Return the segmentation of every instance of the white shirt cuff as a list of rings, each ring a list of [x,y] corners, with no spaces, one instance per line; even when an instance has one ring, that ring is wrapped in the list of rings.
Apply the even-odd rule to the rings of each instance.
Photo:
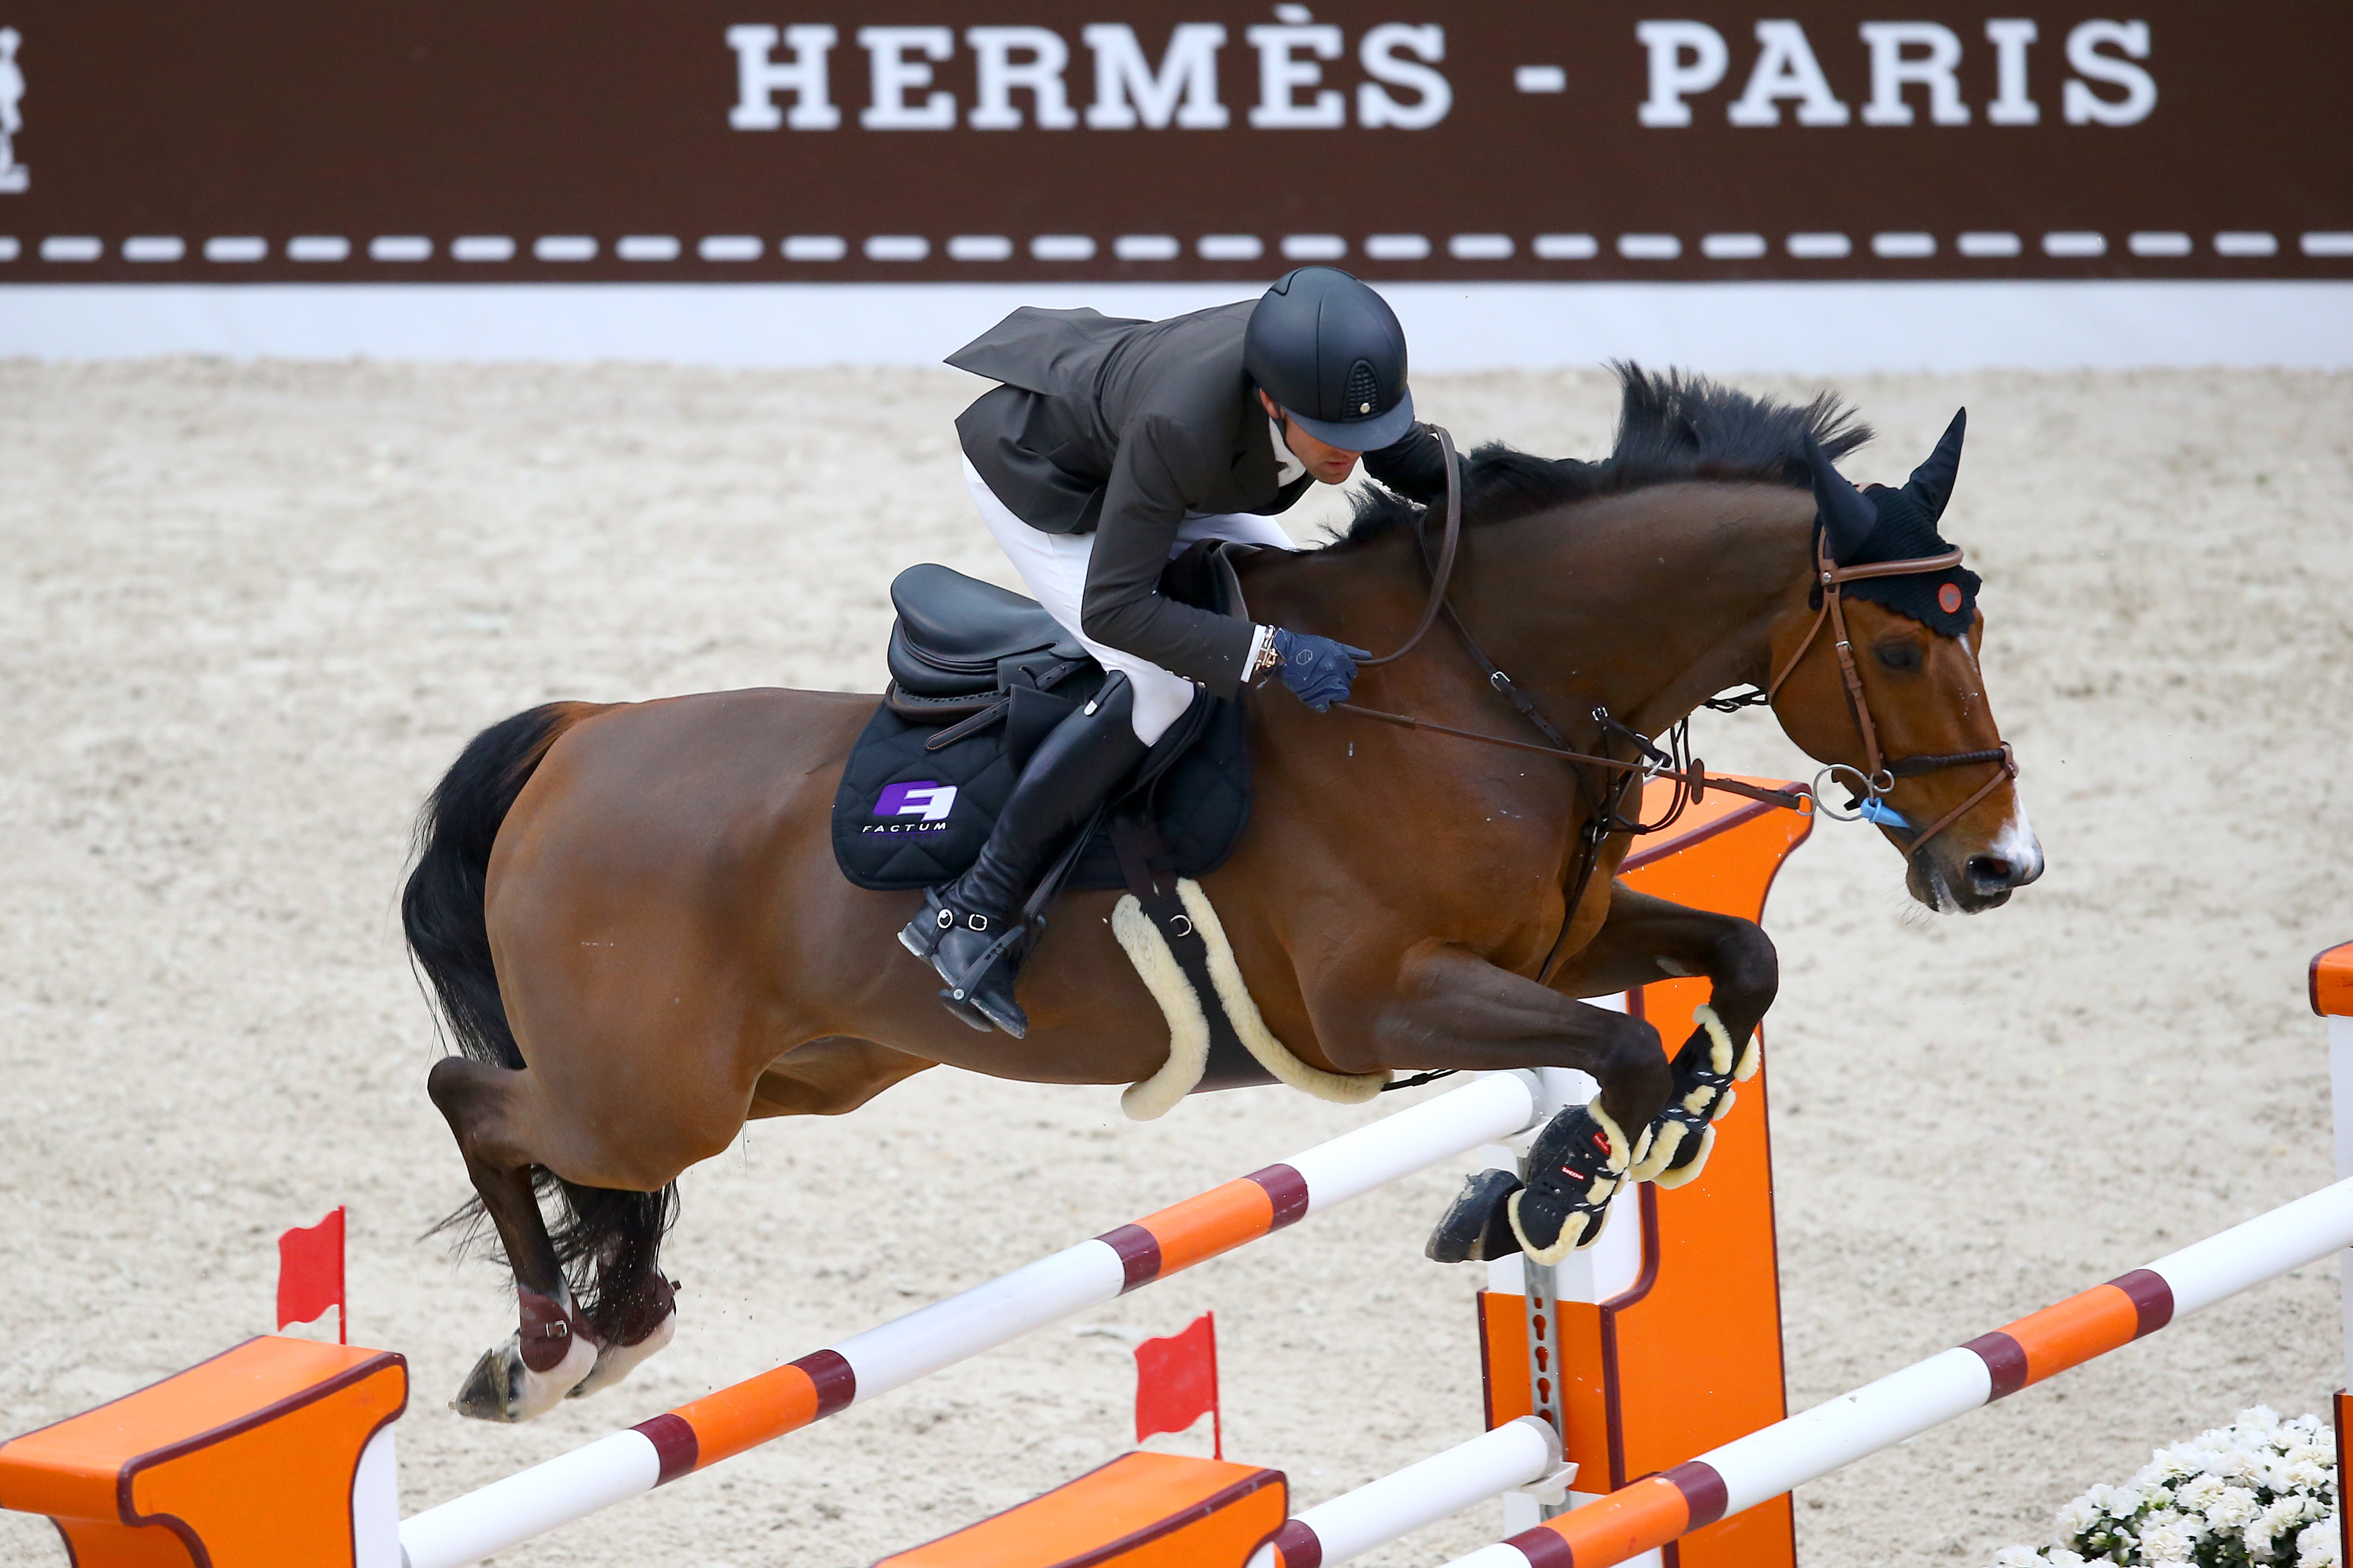
[[[1256,626],[1246,661],[1243,679],[1245,684],[1256,678],[1262,658],[1275,629],[1270,626],[1261,625]]]

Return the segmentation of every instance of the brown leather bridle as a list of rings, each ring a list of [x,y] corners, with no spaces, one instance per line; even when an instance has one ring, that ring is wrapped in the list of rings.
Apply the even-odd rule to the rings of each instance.
[[[1843,610],[1842,589],[1847,583],[1862,579],[1943,572],[1961,563],[1964,552],[1957,547],[1937,556],[1841,566],[1830,558],[1826,530],[1817,529],[1815,543],[1816,572],[1822,603],[1805,636],[1766,688],[1764,700],[1769,704],[1827,625],[1831,626],[1844,691],[1862,741],[1865,761],[1862,771],[1835,763],[1823,776],[1843,772],[1853,774],[1860,784],[1848,786],[1859,812],[1892,790],[1898,780],[1957,766],[2000,763],[1999,771],[1962,802],[1911,837],[1905,852],[1912,855],[2018,773],[2014,754],[2007,741],[1994,748],[1957,753],[1919,754],[1886,761],[1852,647]]]
[[[1430,591],[1414,631],[1393,652],[1356,661],[1359,668],[1394,663],[1414,649],[1442,614],[1488,681],[1546,738],[1543,742],[1514,740],[1339,700],[1332,708],[1358,717],[1484,743],[1547,754],[1620,774],[1588,828],[1588,846],[1577,886],[1579,894],[1591,875],[1600,839],[1614,831],[1655,832],[1674,816],[1656,824],[1625,823],[1618,811],[1638,778],[1660,777],[1672,782],[1691,803],[1700,801],[1711,787],[1785,808],[1800,809],[1810,792],[1767,789],[1730,778],[1708,776],[1700,759],[1672,766],[1650,742],[1597,709],[1593,716],[1608,734],[1630,740],[1645,756],[1633,762],[1575,750],[1537,705],[1484,652],[1451,605],[1448,592],[1459,552],[1462,503],[1461,474],[1451,437],[1442,426],[1430,426],[1441,448],[1447,488],[1441,537],[1433,561],[1426,527],[1417,535],[1422,559],[1431,576]],[[1769,703],[1828,623],[1831,626],[1844,689],[1864,745],[1865,772],[1837,763],[1824,774],[1853,773],[1861,786],[1848,785],[1859,804],[1879,801],[1897,780],[1955,766],[2000,763],[1997,773],[1957,806],[1911,838],[1906,853],[1914,853],[2018,773],[2014,755],[2007,742],[1990,750],[1885,760],[1850,642],[1842,604],[1842,585],[1859,579],[1943,571],[1960,563],[1964,553],[1957,548],[1938,556],[1841,567],[1828,555],[1827,531],[1817,528],[1814,552],[1823,603],[1807,634],[1757,700]]]
[[[1429,595],[1414,631],[1393,652],[1356,661],[1359,668],[1394,663],[1414,649],[1442,614],[1485,679],[1546,738],[1543,743],[1510,739],[1337,700],[1331,708],[1361,718],[1497,746],[1539,752],[1618,774],[1598,802],[1589,798],[1582,774],[1577,779],[1592,813],[1585,827],[1577,873],[1567,890],[1564,921],[1536,973],[1539,984],[1550,982],[1609,836],[1656,831],[1672,823],[1684,803],[1697,803],[1711,787],[1788,809],[1806,810],[1810,798],[1819,805],[1819,778],[1815,791],[1770,790],[1721,775],[1711,779],[1698,758],[1678,767],[1651,742],[1597,707],[1592,715],[1605,734],[1631,742],[1644,756],[1634,762],[1574,750],[1537,704],[1486,655],[1450,602],[1448,590],[1459,551],[1462,504],[1461,475],[1450,433],[1431,426],[1441,449],[1447,485],[1442,533],[1435,560],[1431,558],[1426,524],[1416,532],[1419,553],[1432,578]],[[1748,700],[1769,703],[1828,622],[1832,626],[1845,689],[1863,741],[1868,769],[1857,799],[1877,801],[1896,780],[1948,767],[1999,762],[2001,769],[1964,802],[1911,839],[1907,858],[2017,773],[2010,744],[1992,750],[1884,761],[1846,631],[1841,590],[1845,583],[1862,578],[1944,570],[1961,563],[1958,548],[1936,557],[1843,567],[1828,558],[1826,530],[1817,527],[1814,553],[1824,602],[1811,627],[1763,693],[1748,693]],[[1628,822],[1620,814],[1626,797],[1639,779],[1663,777],[1677,785],[1677,805],[1658,823]],[[1417,1086],[1451,1068],[1392,1083],[1391,1089]],[[1839,763],[1825,773],[1856,771]]]

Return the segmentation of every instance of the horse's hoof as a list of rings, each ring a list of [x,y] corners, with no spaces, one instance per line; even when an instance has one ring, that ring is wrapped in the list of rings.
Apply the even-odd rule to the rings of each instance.
[[[533,1419],[551,1409],[596,1368],[598,1349],[583,1335],[570,1339],[561,1360],[547,1372],[534,1372],[524,1363],[519,1333],[483,1354],[464,1381],[450,1408],[470,1418],[512,1424]]]
[[[607,1345],[598,1350],[593,1368],[584,1379],[569,1390],[566,1398],[579,1398],[595,1394],[625,1379],[638,1365],[672,1342],[678,1315],[673,1308],[645,1338],[631,1345]]]
[[[1493,1261],[1521,1250],[1505,1214],[1506,1202],[1522,1184],[1511,1172],[1492,1167],[1471,1175],[1458,1196],[1433,1229],[1425,1247],[1425,1256],[1438,1262]]]

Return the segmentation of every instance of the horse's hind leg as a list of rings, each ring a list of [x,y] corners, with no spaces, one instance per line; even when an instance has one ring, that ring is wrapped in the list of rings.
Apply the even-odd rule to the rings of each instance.
[[[1617,885],[1613,887],[1606,921],[1595,939],[1573,959],[1556,983],[1573,994],[1591,995],[1630,990],[1667,977],[1704,976],[1712,985],[1710,1002],[1696,1012],[1694,1029],[1672,1058],[1673,1086],[1664,1110],[1651,1125],[1629,1174],[1673,1188],[1698,1176],[1715,1140],[1713,1124],[1732,1107],[1735,1082],[1752,1076],[1757,1061],[1756,1033],[1778,990],[1778,959],[1771,942],[1753,921],[1676,904]]]
[[[533,1183],[534,1160],[519,1139],[517,1104],[527,1074],[452,1057],[438,1061],[428,1076],[428,1093],[449,1124],[484,1210],[498,1233],[517,1285],[521,1319],[517,1333],[482,1356],[462,1384],[451,1408],[476,1418],[516,1423],[543,1413],[590,1375],[597,1362],[597,1347],[575,1306],[559,1254],[540,1210]]]
[[[575,1211],[575,1226],[582,1231],[608,1237],[595,1259],[595,1300],[590,1305],[591,1331],[597,1342],[596,1363],[589,1374],[570,1389],[567,1397],[579,1398],[617,1384],[644,1361],[671,1342],[676,1328],[675,1285],[659,1268],[658,1248],[674,1210],[674,1185],[651,1194],[565,1184],[563,1188]]]

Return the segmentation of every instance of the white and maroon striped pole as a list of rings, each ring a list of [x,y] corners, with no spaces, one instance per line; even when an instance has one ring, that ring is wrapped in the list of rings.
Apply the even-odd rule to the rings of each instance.
[[[2353,1180],[2345,1180],[1825,1404],[1749,1435],[1451,1563],[1447,1568],[1608,1568],[1758,1503],[2166,1326],[2177,1320],[2353,1244]]]
[[[1540,1094],[1534,1073],[1499,1071],[1094,1238],[402,1521],[398,1537],[406,1568],[459,1568],[716,1462],[1211,1258],[1443,1161],[1525,1131],[1537,1118]]]
[[[1550,1424],[1534,1415],[1516,1418],[1472,1439],[1304,1511],[1283,1523],[1271,1542],[1251,1556],[1247,1568],[1330,1568],[1504,1492],[1546,1480],[1561,1470],[1561,1442]]]

